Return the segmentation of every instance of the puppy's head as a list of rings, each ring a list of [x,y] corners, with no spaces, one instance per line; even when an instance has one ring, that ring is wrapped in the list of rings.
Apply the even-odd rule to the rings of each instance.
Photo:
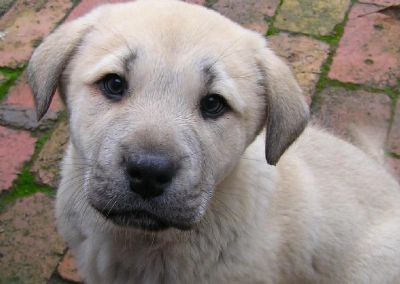
[[[34,93],[39,119],[46,113],[57,85],[65,97],[70,114],[71,142],[79,156],[78,165],[85,165],[82,173],[88,203],[115,224],[133,226],[151,230],[173,227],[184,229],[190,228],[202,218],[215,188],[231,171],[246,148],[264,127],[266,128],[266,161],[273,165],[302,131],[307,121],[308,111],[301,97],[301,92],[288,67],[267,48],[264,39],[208,9],[176,1],[158,1],[154,0],[103,6],[84,17],[62,26],[46,39],[35,52],[28,67],[29,78]]]

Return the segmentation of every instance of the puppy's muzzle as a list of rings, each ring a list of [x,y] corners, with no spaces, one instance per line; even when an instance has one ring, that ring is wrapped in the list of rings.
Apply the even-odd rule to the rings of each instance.
[[[141,196],[142,198],[147,199],[153,198],[162,195],[176,175],[179,167],[177,162],[165,154],[161,154],[148,152],[131,155],[126,159],[126,170],[129,181],[130,189]]]

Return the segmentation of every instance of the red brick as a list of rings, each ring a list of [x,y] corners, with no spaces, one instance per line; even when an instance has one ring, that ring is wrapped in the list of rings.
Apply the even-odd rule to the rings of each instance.
[[[328,35],[333,33],[335,26],[343,21],[349,6],[350,0],[285,0],[282,5],[274,23],[277,28],[305,34],[320,35]]]
[[[38,182],[54,187],[58,186],[60,164],[69,138],[68,125],[66,122],[61,122],[57,127],[52,134],[50,139],[48,140],[39,154],[33,165],[31,170],[35,175]]]
[[[204,0],[185,0],[185,2],[186,2],[199,5],[205,5],[206,3],[206,1]]]
[[[386,160],[386,162],[389,168],[390,173],[400,182],[400,159],[398,159],[391,157],[387,157]]]
[[[6,80],[7,82],[7,77],[1,73],[0,74],[0,85],[4,83]]]
[[[267,33],[268,27],[266,22],[266,18],[272,17],[275,13],[280,1],[278,0],[219,0],[215,5],[214,3],[213,8],[222,14],[226,16],[232,20],[239,23],[245,27],[253,30],[263,34]]]
[[[394,118],[389,135],[388,145],[389,151],[397,154],[400,155],[400,98],[397,103],[397,106],[395,110],[395,114]]]
[[[70,281],[76,283],[82,283],[82,280],[78,273],[76,261],[73,255],[69,249],[62,261],[59,265],[58,268],[58,272],[61,277],[65,280]]]
[[[70,21],[75,19],[83,15],[84,15],[93,9],[103,4],[114,3],[127,2],[130,0],[83,0],[75,7],[66,20],[66,21]]]
[[[293,70],[299,83],[303,90],[306,99],[309,104],[311,103],[311,98],[314,92],[316,84],[319,78],[321,71],[321,66],[328,56],[329,50],[329,45],[314,39],[304,36],[286,34],[285,32],[278,35],[269,37],[268,40],[269,46],[279,55],[285,58]]]
[[[360,84],[367,84],[371,86],[383,88],[389,86],[396,86],[400,77],[400,53],[398,47],[400,40],[400,21],[396,18],[376,12],[381,8],[373,5],[361,4],[356,4],[352,9],[342,38],[332,64],[329,75],[331,79]]]
[[[0,17],[5,14],[12,5],[14,1],[15,0],[2,0],[0,3]]]
[[[75,7],[68,17],[66,21],[70,21],[84,15],[93,9],[103,4],[128,2],[131,0],[84,0],[80,2],[80,4]],[[185,0],[185,2],[196,4],[203,5],[205,4],[205,0]]]
[[[21,79],[16,86],[11,89],[7,98],[4,104],[22,107],[28,109],[33,109],[35,108],[34,104],[33,95],[31,90],[24,75]],[[49,110],[56,113],[64,109],[64,107],[59,95],[57,91],[50,106]]]
[[[331,130],[340,136],[347,138],[351,138],[351,132],[349,128],[353,126],[376,130],[383,133],[376,133],[382,138],[382,147],[389,125],[391,110],[391,101],[389,97],[384,94],[371,93],[364,91],[352,91],[339,88],[327,88],[320,94],[321,100],[319,108],[314,115],[314,119],[318,121],[323,126]]]
[[[374,4],[377,5],[387,6],[400,5],[400,0],[359,0],[360,3]]]
[[[72,6],[72,1],[58,0],[37,1],[33,0],[17,0],[13,6],[4,16],[0,18],[0,30],[4,34],[0,43],[0,49],[1,53],[0,60],[0,66],[16,67],[25,63],[29,58],[35,46],[40,41],[55,28],[57,24],[65,15]]]
[[[42,193],[38,193],[29,198],[20,199],[12,206],[8,208],[0,216],[0,225],[1,229],[0,238],[0,283],[46,283],[55,269],[60,259],[65,248],[63,242],[58,235],[54,224],[53,201],[48,197]]]
[[[63,104],[58,93],[56,93],[50,106],[49,110],[43,119],[39,123],[37,120],[33,97],[31,90],[26,81],[25,76],[22,76],[22,78],[15,87],[12,88],[5,102],[0,105],[0,120],[1,124],[29,130],[34,130],[38,128],[43,130],[47,129],[53,125],[59,114],[64,108]]]
[[[0,192],[9,189],[19,173],[20,173],[24,163],[30,159],[34,152],[35,146],[36,138],[32,137],[28,132],[23,131],[19,131],[10,129],[0,126]]]

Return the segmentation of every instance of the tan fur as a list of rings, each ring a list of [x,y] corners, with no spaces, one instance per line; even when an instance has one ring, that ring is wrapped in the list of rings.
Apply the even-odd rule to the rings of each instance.
[[[80,272],[87,283],[394,283],[400,282],[400,186],[382,167],[356,147],[312,126],[307,127],[302,134],[308,118],[308,110],[301,97],[301,91],[287,66],[269,50],[264,39],[208,9],[176,1],[147,0],[101,7],[82,18],[62,26],[45,40],[35,52],[28,67],[29,77],[35,96],[39,118],[46,112],[58,82],[66,98],[70,117],[71,139],[62,167],[62,178],[57,195],[56,213],[59,230],[78,259]],[[180,194],[148,209],[178,222],[189,222],[192,230],[184,231],[172,228],[157,233],[134,228],[117,226],[95,210],[91,204],[100,204],[108,210],[124,206],[124,177],[119,157],[122,151],[139,151],[149,148],[167,152],[181,159],[182,167],[171,190]],[[123,74],[129,82],[129,94],[119,102],[110,102],[99,91],[97,80],[110,73]],[[224,95],[233,110],[214,121],[204,119],[198,110],[199,99],[208,92]],[[212,68],[217,75],[210,87],[204,77],[204,68]],[[133,198],[131,202],[146,206],[148,202]],[[188,197],[195,193],[197,197],[190,204]]]

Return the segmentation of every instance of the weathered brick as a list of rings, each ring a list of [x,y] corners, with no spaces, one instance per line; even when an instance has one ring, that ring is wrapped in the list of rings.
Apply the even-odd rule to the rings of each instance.
[[[315,35],[328,35],[332,33],[336,25],[342,22],[348,9],[351,0],[332,0],[328,1],[324,0],[285,0],[276,18],[275,26],[281,29]]]
[[[38,193],[30,197],[18,200],[15,204],[0,215],[0,225],[1,229],[0,238],[0,283],[45,283],[50,277],[60,259],[65,248],[63,242],[58,235],[54,224],[53,201],[48,197],[42,193]]]
[[[321,93],[322,101],[319,109],[314,115],[314,121],[316,121],[321,125],[331,130],[338,135],[351,141],[353,139],[354,127],[374,140],[371,145],[384,147],[385,138],[389,127],[391,108],[391,100],[384,94],[371,93],[364,91],[350,91],[340,88],[328,88]],[[385,161],[391,173],[400,181],[400,160],[392,157],[386,157]],[[399,141],[399,135],[395,141]],[[355,141],[356,144],[361,141]]]
[[[306,99],[309,104],[311,103],[311,98],[314,92],[316,84],[319,78],[322,64],[327,58],[329,51],[329,46],[325,43],[303,36],[290,35],[286,33],[282,33],[278,35],[269,37],[268,40],[269,46],[279,55],[285,58],[292,68],[300,85],[304,92]]]
[[[58,117],[53,113],[49,113],[38,123],[35,111],[28,109],[18,107],[10,106],[4,106],[0,105],[0,124],[13,127],[20,128],[31,131],[39,129],[40,130],[47,130],[53,127]]]
[[[30,159],[34,152],[35,146],[36,138],[32,137],[28,132],[20,131],[10,129],[0,126],[0,192],[9,189],[19,173],[20,173],[24,163]]]
[[[72,11],[69,15],[66,21],[70,21],[82,16],[86,14],[93,9],[103,4],[113,3],[117,3],[131,1],[129,0],[84,0],[79,3]]]
[[[0,31],[2,35],[0,42],[0,66],[17,67],[27,62],[35,46],[48,34],[54,29],[59,21],[63,19],[68,10],[72,7],[72,1],[68,0],[43,0],[39,1],[31,0],[17,0],[11,9],[0,18]]]
[[[272,17],[275,13],[280,1],[278,0],[220,0],[212,6],[216,10],[234,21],[239,23],[245,27],[256,31],[264,35],[267,31],[268,27],[266,22],[267,18]]]
[[[25,75],[24,74],[16,86],[11,89],[7,98],[0,106],[0,120],[1,124],[25,129],[29,130],[33,130],[39,127],[41,129],[48,129],[57,118],[59,114],[64,108],[63,104],[59,96],[58,91],[54,96],[48,112],[42,120],[39,123],[36,118],[36,114],[32,92],[26,81]]]
[[[103,4],[113,3],[117,3],[128,2],[132,0],[84,0],[79,3],[72,11],[69,15],[66,21],[70,21],[75,19],[86,14],[93,9]],[[205,0],[185,0],[185,2],[196,4],[203,5],[205,4]]]
[[[389,151],[397,154],[400,155],[400,100],[398,100],[396,109],[395,110],[395,114],[394,118],[388,138],[388,145]]]
[[[400,0],[359,0],[360,3],[372,4],[386,6],[400,5]]]
[[[323,126],[331,130],[342,137],[351,138],[351,132],[349,128],[352,126],[365,128],[372,128],[381,131],[382,147],[389,126],[391,107],[391,101],[389,97],[384,94],[370,93],[362,90],[356,91],[352,91],[341,88],[327,88],[320,94],[321,100],[319,108],[314,115],[314,120],[318,121]]]
[[[400,159],[395,158],[391,157],[387,157],[385,162],[386,162],[389,167],[389,170],[396,179],[400,182]]]
[[[69,249],[62,261],[59,265],[57,270],[60,276],[65,280],[70,281],[76,283],[82,283],[82,280],[78,273],[76,261],[71,251]]]
[[[18,106],[31,109],[35,108],[33,96],[31,89],[28,84],[26,79],[26,75],[23,74],[17,85],[11,89],[7,98],[5,104]],[[49,109],[54,112],[58,112],[64,109],[63,104],[57,91],[52,102]]]
[[[12,5],[14,1],[15,0],[2,0],[0,3],[0,17],[5,14]]]
[[[68,126],[67,122],[62,122],[57,127],[53,133],[51,137],[45,144],[38,156],[32,167],[32,171],[36,177],[39,182],[50,186],[55,187],[58,185],[60,164],[69,138]]]
[[[205,5],[206,3],[206,1],[204,0],[183,0],[186,2],[199,5]]]
[[[0,85],[6,81],[7,79],[7,77],[1,73],[0,74]]]
[[[396,17],[394,17],[377,12],[380,8],[374,5],[357,4],[352,8],[344,34],[340,42],[329,73],[329,77],[344,82],[348,82],[360,84],[367,84],[371,86],[383,88],[389,86],[396,86],[400,76],[400,51],[399,47],[400,37],[400,20]]]

